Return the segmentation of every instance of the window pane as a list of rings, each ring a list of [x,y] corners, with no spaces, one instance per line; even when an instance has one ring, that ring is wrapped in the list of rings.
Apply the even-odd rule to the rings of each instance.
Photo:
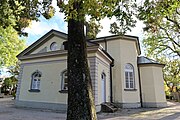
[[[41,88],[40,87],[40,81],[41,80],[37,81],[37,89]]]
[[[126,82],[126,88],[129,88],[129,82]]]
[[[128,72],[125,72],[125,76],[126,88],[129,88],[129,83]]]
[[[64,84],[67,84],[68,83],[68,79],[66,77],[64,80]]]
[[[130,78],[133,78],[133,72],[129,72]]]
[[[36,85],[34,81],[32,84],[32,89],[35,89],[36,87]]]
[[[68,90],[68,82],[67,71],[65,71],[64,73],[63,71],[62,80],[62,88],[60,89],[64,90]]]
[[[39,89],[40,87],[40,81],[41,75],[38,71],[34,73],[33,72],[32,80],[32,84],[31,89]]]
[[[57,50],[57,48],[58,46],[56,42],[53,42],[50,46],[50,50],[53,51]]]
[[[128,72],[125,72],[125,80],[128,81],[129,77],[128,76]]]
[[[133,82],[130,82],[130,88],[134,88],[134,86]]]

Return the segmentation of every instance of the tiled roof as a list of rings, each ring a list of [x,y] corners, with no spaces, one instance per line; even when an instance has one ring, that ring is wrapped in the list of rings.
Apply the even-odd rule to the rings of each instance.
[[[148,64],[152,63],[157,64],[161,64],[159,62],[146,57],[142,56],[138,57],[138,64]]]

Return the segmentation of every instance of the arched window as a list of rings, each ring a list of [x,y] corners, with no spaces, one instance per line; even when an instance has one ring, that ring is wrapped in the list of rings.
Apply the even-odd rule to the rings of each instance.
[[[126,64],[125,67],[125,85],[126,89],[134,89],[135,87],[134,73],[134,70],[133,65],[129,64]]]
[[[50,46],[50,50],[53,51],[57,50],[57,48],[58,46],[56,42],[53,42]]]
[[[62,78],[61,83],[61,90],[63,91],[67,91],[68,89],[68,83],[67,70],[64,70],[61,74]]]
[[[41,72],[39,72],[38,70],[32,74],[31,86],[31,90],[39,90],[40,88],[40,84],[41,76],[42,76]]]

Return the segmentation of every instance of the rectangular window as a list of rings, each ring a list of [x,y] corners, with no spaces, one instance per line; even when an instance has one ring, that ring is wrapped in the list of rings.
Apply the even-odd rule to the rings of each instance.
[[[125,78],[126,84],[126,88],[131,89],[135,88],[134,87],[134,77],[132,72],[125,72]]]

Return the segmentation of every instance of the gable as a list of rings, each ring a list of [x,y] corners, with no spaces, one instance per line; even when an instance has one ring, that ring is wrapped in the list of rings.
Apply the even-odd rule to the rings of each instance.
[[[63,39],[58,36],[54,36],[52,37],[40,46],[30,53],[28,54],[34,54],[48,52],[53,51],[51,49],[53,44],[56,44],[56,50],[63,50],[64,49],[63,42],[67,40],[65,39]]]
[[[16,56],[19,57],[32,54],[47,52],[51,51],[50,49],[50,45],[54,42],[58,43],[57,44],[57,50],[59,50],[63,49],[63,45],[62,47],[63,42],[67,40],[67,34],[54,30],[52,30],[50,31],[43,36],[34,43],[31,45],[26,49],[18,55]]]

